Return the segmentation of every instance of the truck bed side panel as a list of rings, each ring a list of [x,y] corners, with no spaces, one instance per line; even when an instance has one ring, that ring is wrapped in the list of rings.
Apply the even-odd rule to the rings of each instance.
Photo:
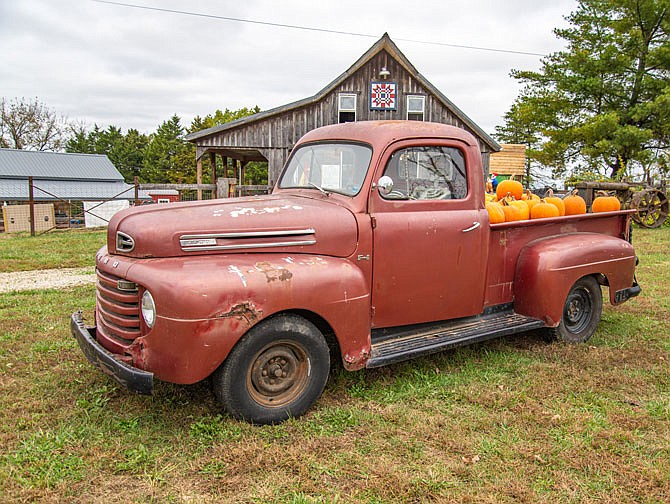
[[[596,233],[619,238],[626,239],[631,210],[630,211],[596,214],[589,214],[529,221],[491,225],[491,235],[489,243],[489,257],[486,286],[485,306],[491,306],[514,302],[514,281],[520,251],[529,243],[544,238],[582,232]]]

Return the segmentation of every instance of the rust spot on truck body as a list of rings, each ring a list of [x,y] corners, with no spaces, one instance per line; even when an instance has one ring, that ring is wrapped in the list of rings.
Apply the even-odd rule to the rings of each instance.
[[[277,266],[272,264],[268,262],[259,262],[255,264],[256,269],[260,271],[266,276],[267,283],[270,283],[274,281],[278,281],[282,282],[290,280],[294,275],[287,269],[281,266]]]
[[[249,326],[253,325],[256,322],[262,317],[262,311],[256,309],[252,302],[244,302],[232,306],[227,312],[217,315],[217,318],[237,318],[246,321]]]
[[[369,357],[370,351],[369,347],[365,347],[356,352],[352,353],[346,353],[343,357],[343,364],[346,370],[351,371],[359,370],[363,368],[365,364]]]

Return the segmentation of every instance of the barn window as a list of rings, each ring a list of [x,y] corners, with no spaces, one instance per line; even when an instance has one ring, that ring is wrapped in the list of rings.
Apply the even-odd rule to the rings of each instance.
[[[424,121],[425,109],[425,96],[417,95],[407,95],[407,119],[410,120]]]
[[[344,93],[340,93],[338,103],[338,123],[352,122],[356,122],[356,104],[357,98],[356,94]]]

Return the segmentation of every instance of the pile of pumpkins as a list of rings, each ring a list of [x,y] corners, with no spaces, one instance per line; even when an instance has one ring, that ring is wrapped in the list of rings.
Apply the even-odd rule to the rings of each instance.
[[[528,190],[524,191],[522,184],[514,180],[503,180],[498,184],[495,195],[486,193],[486,208],[488,212],[491,224],[523,220],[550,218],[568,215],[586,214],[586,204],[583,198],[576,194],[576,190],[564,198],[556,197],[550,189],[542,199]],[[620,210],[620,201],[615,197],[604,193],[595,198],[592,204],[592,212],[607,212]]]

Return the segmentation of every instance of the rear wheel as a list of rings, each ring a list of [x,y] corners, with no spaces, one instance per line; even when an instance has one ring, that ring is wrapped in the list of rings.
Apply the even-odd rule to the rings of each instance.
[[[312,323],[296,315],[281,315],[263,322],[251,329],[233,349],[222,365],[213,375],[213,388],[215,396],[228,412],[237,418],[260,424],[278,423],[292,417],[299,417],[319,398],[326,384],[330,368],[329,349],[323,336]]]
[[[558,327],[549,329],[551,337],[570,343],[579,343],[586,342],[596,330],[601,318],[603,302],[601,289],[594,277],[588,276],[580,279],[571,287],[564,305],[562,317]]]

